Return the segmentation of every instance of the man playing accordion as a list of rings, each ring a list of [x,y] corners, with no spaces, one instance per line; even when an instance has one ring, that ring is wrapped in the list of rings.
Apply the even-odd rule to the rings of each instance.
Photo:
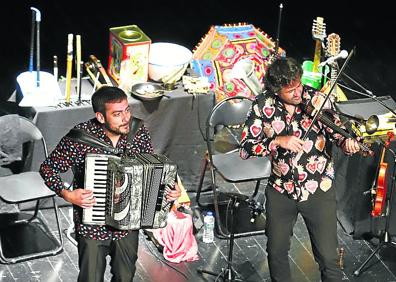
[[[137,259],[138,243],[138,230],[119,230],[106,225],[89,225],[82,222],[83,209],[88,209],[94,207],[96,201],[92,190],[84,189],[84,178],[85,158],[87,153],[102,154],[110,154],[101,148],[92,146],[82,142],[78,142],[64,136],[51,154],[41,165],[40,172],[47,186],[67,201],[73,204],[73,218],[75,226],[76,240],[78,245],[79,265],[80,272],[77,281],[103,281],[106,265],[106,256],[110,254],[111,260],[110,264],[112,276],[112,281],[132,281],[135,271],[135,264]],[[96,117],[76,125],[76,129],[82,130],[96,137],[119,151],[123,156],[131,156],[141,153],[153,153],[153,148],[149,132],[145,126],[141,125],[134,136],[132,141],[128,140],[128,134],[130,130],[131,113],[126,94],[118,87],[103,86],[92,95],[92,106]],[[72,167],[74,173],[73,190],[65,186],[59,174],[68,171]],[[166,198],[169,202],[177,199],[182,192],[176,183],[173,188],[167,190]]]

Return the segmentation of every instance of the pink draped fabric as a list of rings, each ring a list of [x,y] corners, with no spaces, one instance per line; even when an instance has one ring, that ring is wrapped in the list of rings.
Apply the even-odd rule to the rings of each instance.
[[[193,225],[191,215],[177,211],[173,211],[168,214],[167,226],[163,228],[150,230],[156,239],[163,247],[163,252],[164,258],[171,262],[178,263],[182,261],[194,261],[200,259],[197,254],[198,248],[196,240],[193,234]]]

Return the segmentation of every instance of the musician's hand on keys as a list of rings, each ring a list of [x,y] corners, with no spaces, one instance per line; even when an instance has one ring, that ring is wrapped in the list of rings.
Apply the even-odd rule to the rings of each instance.
[[[96,199],[93,195],[93,191],[92,190],[82,189],[74,189],[73,191],[65,190],[61,192],[64,199],[69,202],[73,204],[77,205],[83,208],[91,208],[96,203]]]
[[[174,201],[179,198],[181,194],[181,190],[176,181],[173,187],[166,186],[168,187],[164,188],[166,189],[166,198],[168,202]]]

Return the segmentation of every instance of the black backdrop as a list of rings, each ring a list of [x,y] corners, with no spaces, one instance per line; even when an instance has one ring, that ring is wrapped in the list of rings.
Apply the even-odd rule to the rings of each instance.
[[[58,55],[61,75],[65,75],[67,33],[80,34],[82,38],[83,60],[94,53],[107,66],[109,27],[136,24],[155,42],[165,41],[181,44],[192,50],[211,25],[219,25],[229,23],[247,22],[255,25],[275,39],[276,33],[280,1],[239,1],[209,0],[194,1],[172,0],[158,2],[144,0],[136,1],[108,1],[104,4],[99,1],[32,1],[14,0],[7,3],[8,8],[3,8],[0,20],[2,32],[0,80],[0,99],[7,99],[15,87],[15,78],[21,72],[27,70],[29,51],[31,16],[30,6],[38,8],[42,12],[41,35],[41,70],[52,71],[52,55]],[[396,62],[393,51],[395,41],[392,29],[395,25],[395,17],[391,14],[391,10],[381,2],[373,2],[369,5],[357,2],[333,0],[335,1],[283,1],[282,24],[280,38],[280,46],[286,50],[288,55],[301,60],[313,58],[314,43],[311,37],[312,20],[318,16],[324,17],[328,34],[334,32],[341,36],[341,48],[349,50],[356,46],[355,54],[345,72],[378,96],[389,95],[394,96],[393,90],[396,86],[396,80],[392,72]]]

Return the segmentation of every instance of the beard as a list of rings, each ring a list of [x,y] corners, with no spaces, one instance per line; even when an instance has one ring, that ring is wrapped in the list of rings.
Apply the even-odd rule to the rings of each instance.
[[[107,130],[108,131],[113,134],[116,135],[128,134],[130,129],[129,128],[129,123],[125,125],[121,125],[117,127],[113,127],[106,121],[104,124],[104,125]]]

